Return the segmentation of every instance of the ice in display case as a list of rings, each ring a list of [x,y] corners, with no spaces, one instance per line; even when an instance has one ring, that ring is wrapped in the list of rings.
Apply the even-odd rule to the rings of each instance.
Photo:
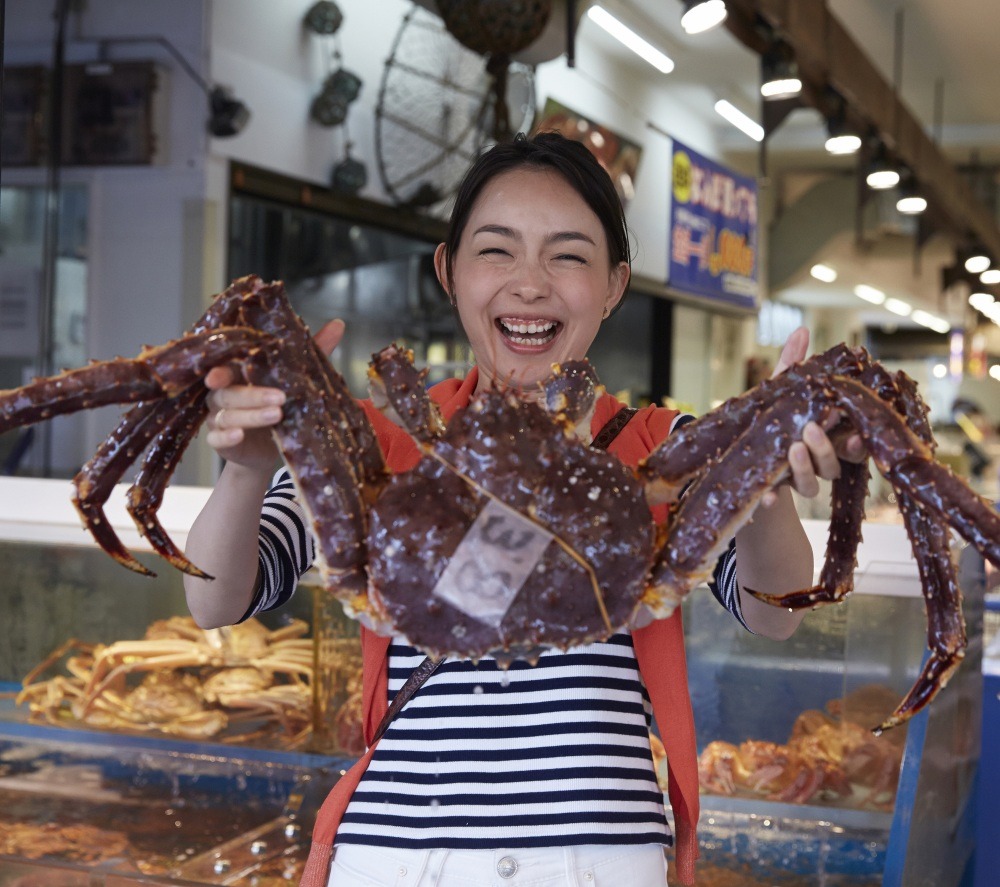
[[[866,524],[853,593],[845,603],[812,611],[792,639],[778,643],[747,634],[701,588],[685,602],[688,661],[701,764],[702,794],[700,885],[865,885],[959,885],[973,850],[973,815],[970,803],[979,751],[983,577],[983,560],[970,548],[957,549],[969,641],[967,656],[949,684],[926,711],[877,739],[868,732],[888,714],[913,683],[924,660],[926,639],[924,604],[909,543],[902,526]],[[807,530],[821,566],[828,524],[807,520]]]

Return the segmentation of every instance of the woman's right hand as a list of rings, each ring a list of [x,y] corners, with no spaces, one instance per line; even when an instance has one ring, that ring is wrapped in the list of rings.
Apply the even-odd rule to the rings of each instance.
[[[237,384],[237,376],[230,367],[221,366],[211,369],[204,380],[211,392],[207,401],[209,407],[207,443],[227,462],[260,472],[269,472],[273,467],[278,455],[271,433],[271,428],[281,420],[285,394],[278,389]],[[324,353],[331,353],[343,338],[344,322],[332,319],[315,334],[315,340]]]

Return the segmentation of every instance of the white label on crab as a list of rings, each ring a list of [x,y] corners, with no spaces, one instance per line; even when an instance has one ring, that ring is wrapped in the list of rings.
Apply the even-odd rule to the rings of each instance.
[[[499,625],[524,582],[540,561],[554,536],[508,506],[490,499],[470,527],[434,588],[433,593],[479,621],[495,626]]]

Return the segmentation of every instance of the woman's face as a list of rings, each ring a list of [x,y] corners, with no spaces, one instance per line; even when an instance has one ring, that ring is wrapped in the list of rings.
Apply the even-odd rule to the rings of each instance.
[[[479,391],[494,384],[530,389],[551,374],[553,363],[585,357],[605,315],[622,298],[630,271],[625,261],[612,268],[603,225],[581,196],[556,171],[521,168],[497,176],[484,187],[472,209],[452,263],[452,286],[448,285],[446,251],[440,245],[435,256],[438,277],[455,298],[460,318],[480,368]]]

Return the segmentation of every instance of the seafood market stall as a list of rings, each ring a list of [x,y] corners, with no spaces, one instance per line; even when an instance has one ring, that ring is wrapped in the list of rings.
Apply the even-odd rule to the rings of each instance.
[[[115,492],[107,511],[127,546],[160,575],[153,579],[132,574],[110,560],[79,527],[66,482],[0,478],[0,550],[5,568],[0,594],[4,615],[0,661],[0,886],[202,883],[265,887],[298,879],[311,815],[339,774],[360,752],[357,627],[321,594],[303,590],[283,612],[268,614],[247,638],[236,632],[199,632],[188,623],[179,574],[149,556]],[[969,550],[959,553],[970,643],[966,660],[927,712],[876,740],[869,732],[895,705],[913,681],[925,652],[926,620],[915,567],[902,526],[868,524],[859,557],[857,592],[845,604],[812,612],[794,638],[780,644],[746,634],[699,588],[687,599],[685,616],[703,787],[701,887],[730,885],[957,885],[972,852],[971,791],[977,760],[981,711],[982,561]],[[169,488],[160,517],[179,545],[208,490]],[[166,650],[179,671],[164,688],[153,677]],[[807,527],[821,563],[827,524],[808,520]]]

